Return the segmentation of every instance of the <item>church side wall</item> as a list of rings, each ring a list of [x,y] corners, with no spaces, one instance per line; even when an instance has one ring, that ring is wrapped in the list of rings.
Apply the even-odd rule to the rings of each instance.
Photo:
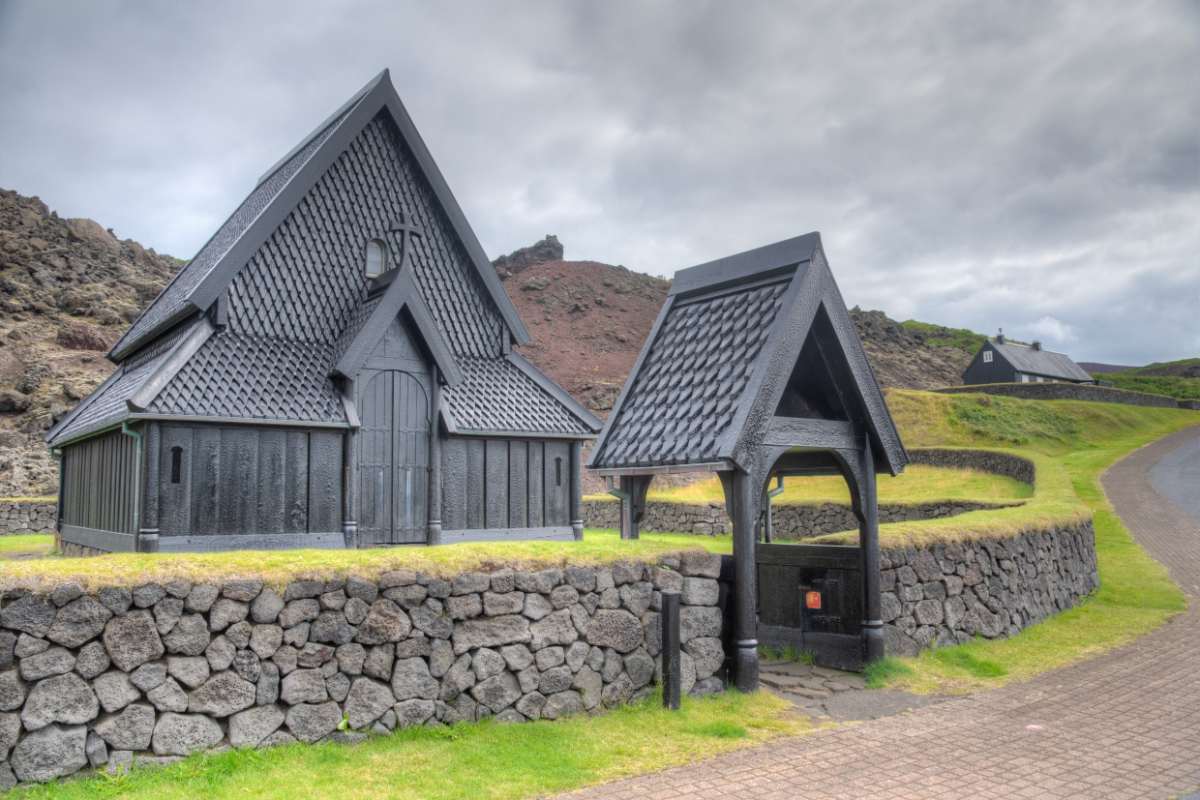
[[[158,433],[157,515],[160,551],[332,546],[342,547],[342,431],[265,426],[162,423]]]
[[[571,456],[571,443],[565,440],[510,439],[450,436],[442,444],[442,507],[443,541],[449,542],[465,538],[502,538],[521,535],[526,539],[531,528],[548,537],[567,538],[571,533],[571,506],[572,474],[581,467]]]
[[[60,490],[62,509],[61,534],[65,542],[79,543],[105,550],[132,550],[136,534],[139,466],[139,445],[137,440],[117,429],[63,448],[62,484]]]

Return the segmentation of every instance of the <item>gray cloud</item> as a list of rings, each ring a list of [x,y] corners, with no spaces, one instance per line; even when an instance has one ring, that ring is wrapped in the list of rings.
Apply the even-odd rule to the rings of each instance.
[[[604,260],[659,274],[745,248],[819,228],[847,301],[907,317],[1042,338],[1084,359],[1138,362],[1200,353],[1200,179],[1199,6],[1189,2],[1111,3],[681,3],[354,3],[56,4],[9,2],[0,6],[0,185],[39,195],[65,215],[88,215],[161,250],[187,257],[201,245],[263,170],[380,68],[386,66],[489,253],[504,252],[551,231],[560,234],[571,257]]]

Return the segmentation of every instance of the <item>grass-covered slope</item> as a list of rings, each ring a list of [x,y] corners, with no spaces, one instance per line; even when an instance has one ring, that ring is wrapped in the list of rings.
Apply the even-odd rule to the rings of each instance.
[[[923,335],[926,343],[932,346],[949,347],[961,350],[966,353],[973,356],[983,344],[987,337],[968,329],[948,327],[909,319],[901,323],[902,327],[909,331]]]
[[[1200,400],[1200,357],[1169,362],[1156,362],[1143,367],[1101,374],[1096,377],[1119,388],[1169,396],[1185,400]]]
[[[1035,498],[1022,507],[996,512],[975,512],[954,518],[966,532],[1012,529],[1034,521],[1034,515],[1090,514],[1094,522],[1101,588],[1080,605],[1008,639],[975,641],[969,644],[927,652],[915,659],[888,659],[873,669],[873,683],[896,685],[920,691],[958,691],[1015,681],[1120,646],[1151,630],[1185,607],[1184,597],[1163,568],[1136,544],[1109,504],[1098,482],[1101,474],[1124,455],[1171,432],[1197,424],[1196,412],[1068,401],[1032,401],[977,395],[936,395],[898,391],[888,397],[906,444],[1017,448],[1039,465]],[[928,536],[948,520],[924,522],[917,536]],[[881,536],[896,537],[899,526],[881,526]]]
[[[996,503],[1017,501],[1032,497],[1033,487],[1014,479],[971,469],[954,469],[913,464],[897,477],[881,476],[878,483],[879,502],[901,505],[910,505],[949,500]],[[774,505],[792,505],[830,503],[849,504],[850,498],[846,481],[837,475],[786,479],[783,493],[773,498]],[[719,481],[715,476],[686,485],[660,487],[652,483],[648,495],[648,501],[687,504],[723,503],[723,492]],[[588,495],[587,500],[616,502],[616,498],[608,494]]]

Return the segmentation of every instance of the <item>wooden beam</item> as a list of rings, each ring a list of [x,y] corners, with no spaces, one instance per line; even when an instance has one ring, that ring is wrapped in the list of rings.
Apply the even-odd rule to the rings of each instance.
[[[841,421],[773,416],[762,444],[770,446],[802,447],[828,449],[856,449],[860,447],[861,436],[851,422]]]
[[[759,669],[757,645],[756,530],[757,513],[763,490],[752,475],[738,469],[727,484],[732,491],[733,552],[735,576],[735,614],[734,618],[735,658],[735,684],[740,691],[749,692],[757,690]]]
[[[584,525],[582,517],[582,445],[578,440],[570,443],[570,480],[569,517],[575,540],[583,540]]]
[[[442,463],[440,426],[437,412],[442,402],[439,368],[435,363],[431,368],[431,388],[429,446],[428,527],[427,540],[430,545],[440,544],[442,535]]]
[[[688,463],[668,465],[632,467],[592,468],[595,474],[606,477],[614,476],[670,474],[697,472],[721,472],[733,469],[733,464],[727,460],[719,460],[719,461]]]
[[[886,653],[881,616],[881,579],[876,477],[874,455],[868,438],[861,451],[860,499],[860,546],[864,587],[864,616],[862,627],[865,663],[871,663],[882,659]]]

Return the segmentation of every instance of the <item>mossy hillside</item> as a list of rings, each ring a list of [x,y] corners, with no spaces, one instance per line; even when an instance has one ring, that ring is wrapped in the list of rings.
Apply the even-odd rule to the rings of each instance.
[[[1182,376],[1145,374],[1135,371],[1128,372],[1107,373],[1100,376],[1102,380],[1120,389],[1168,396],[1183,400],[1200,400],[1200,379]]]
[[[906,330],[923,335],[925,344],[936,347],[949,347],[961,350],[973,356],[988,338],[968,329],[948,327],[914,320],[907,320],[899,324]]]
[[[1007,528],[1024,515],[1054,510],[1073,496],[1072,507],[1082,507],[1093,519],[1101,586],[1087,601],[1007,639],[985,640],[926,652],[914,659],[887,659],[869,674],[873,686],[887,685],[922,692],[960,692],[1022,680],[1129,643],[1185,608],[1187,600],[1162,567],[1138,546],[1111,507],[1098,481],[1108,467],[1134,450],[1168,434],[1197,424],[1196,412],[1070,401],[1028,401],[975,395],[936,396],[915,392],[892,392],[888,400],[907,440],[918,444],[993,445],[1000,440],[1019,441],[1025,454],[1036,459],[1038,475],[1035,499],[1020,508],[1000,512],[1003,520],[986,519],[991,512],[973,512],[953,519],[971,524],[967,532],[995,525]],[[1001,425],[986,424],[999,413]]]
[[[970,393],[949,395],[909,390],[892,390],[887,393],[888,405],[905,445],[910,448],[951,446],[995,448],[1023,448],[1054,457],[1077,451],[1105,448],[1134,437],[1147,441],[1200,422],[1196,412],[1169,408],[1151,408],[1104,403],[1067,400],[1032,400]]]

